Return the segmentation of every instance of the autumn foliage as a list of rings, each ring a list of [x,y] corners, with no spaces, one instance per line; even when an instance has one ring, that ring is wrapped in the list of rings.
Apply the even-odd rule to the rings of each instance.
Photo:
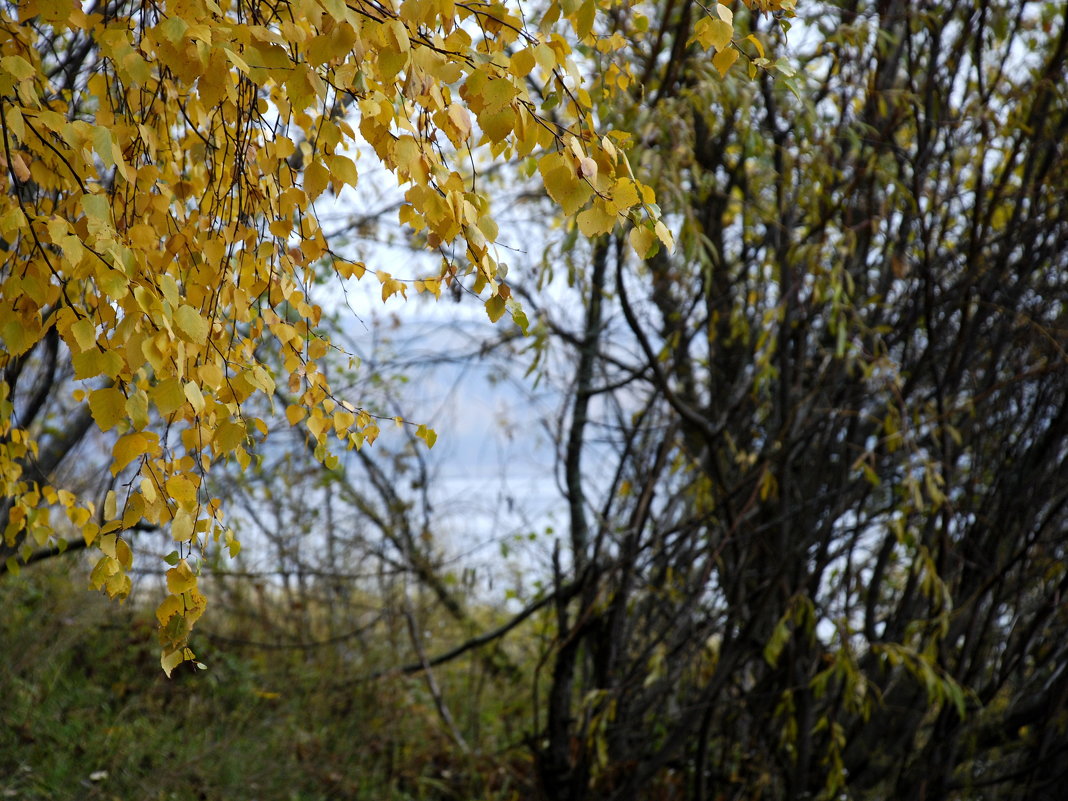
[[[640,255],[672,240],[649,188],[635,175],[627,159],[628,133],[599,129],[594,107],[608,94],[631,85],[628,67],[613,66],[589,82],[575,46],[610,60],[622,39],[598,37],[596,0],[549,2],[536,24],[514,5],[426,0],[380,3],[369,0],[106,2],[87,4],[40,0],[0,6],[0,189],[0,337],[0,469],[5,547],[22,552],[77,536],[100,551],[91,583],[114,597],[128,594],[133,553],[126,530],[143,523],[169,528],[176,545],[167,579],[170,594],[158,607],[165,671],[192,657],[186,638],[207,604],[187,557],[213,543],[238,550],[221,502],[206,492],[205,475],[221,461],[247,465],[268,424],[245,410],[250,397],[286,392],[288,421],[305,428],[321,460],[330,464],[329,441],[355,449],[378,436],[377,420],[354,398],[336,397],[318,363],[332,346],[318,328],[323,310],[312,299],[313,267],[329,264],[333,282],[374,275],[385,298],[410,290],[433,293],[458,280],[482,298],[492,321],[508,313],[523,328],[526,320],[497,269],[497,224],[476,176],[484,165],[524,158],[542,179],[549,194],[589,237],[623,226]],[[317,219],[315,200],[359,185],[360,159],[377,159],[405,189],[399,218],[441,256],[440,272],[412,280],[339,257]],[[80,387],[67,402],[105,437],[114,487],[101,500],[57,485],[39,464],[40,444],[31,391],[16,384],[23,367],[39,359],[67,360]],[[726,6],[718,5],[695,34],[724,72],[738,55]],[[282,363],[274,368],[263,357],[267,341]],[[431,445],[435,433],[424,425],[418,433]]]

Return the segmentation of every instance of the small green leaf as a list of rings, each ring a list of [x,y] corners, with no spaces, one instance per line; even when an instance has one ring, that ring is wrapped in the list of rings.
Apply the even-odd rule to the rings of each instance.
[[[508,300],[506,303],[507,308],[511,315],[513,321],[525,337],[528,334],[529,322],[521,305],[514,298]]]
[[[767,663],[773,667],[777,664],[778,659],[782,651],[790,637],[791,631],[789,625],[789,613],[786,613],[778,622],[764,650],[764,657]]]

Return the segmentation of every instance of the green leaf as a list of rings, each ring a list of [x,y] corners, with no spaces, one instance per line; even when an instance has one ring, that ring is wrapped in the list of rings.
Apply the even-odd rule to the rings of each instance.
[[[511,297],[506,303],[507,308],[512,317],[513,321],[525,337],[528,334],[529,322],[520,303]]]
[[[763,655],[767,663],[772,667],[776,666],[779,657],[786,644],[790,638],[791,631],[789,625],[789,621],[790,615],[788,610],[777,623],[770,638],[765,647]]]

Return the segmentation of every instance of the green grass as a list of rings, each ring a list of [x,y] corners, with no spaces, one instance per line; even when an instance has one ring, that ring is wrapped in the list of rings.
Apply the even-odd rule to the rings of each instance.
[[[518,710],[505,708],[510,694],[497,687],[477,696],[470,693],[472,662],[439,671],[438,679],[450,694],[458,724],[465,728],[477,754],[462,755],[443,731],[424,683],[417,677],[362,683],[344,679],[386,664],[389,649],[383,649],[381,665],[345,664],[335,653],[241,651],[192,641],[210,669],[197,673],[184,664],[169,681],[160,670],[151,613],[131,603],[121,607],[86,591],[73,565],[41,566],[0,583],[0,797],[38,801],[49,799],[107,799],[167,801],[326,801],[418,801],[434,799],[507,799],[528,797],[525,776],[531,768],[523,750],[503,742],[502,722]]]

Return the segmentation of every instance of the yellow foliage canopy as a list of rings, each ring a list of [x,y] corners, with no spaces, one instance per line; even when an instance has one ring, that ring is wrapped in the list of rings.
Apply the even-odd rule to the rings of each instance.
[[[494,160],[534,157],[550,195],[589,237],[609,231],[618,223],[635,226],[630,242],[643,252],[671,236],[657,218],[652,192],[634,178],[620,142],[593,130],[595,98],[582,86],[571,43],[595,41],[595,0],[551,0],[538,28],[527,26],[520,12],[499,2],[328,0],[180,0],[100,3],[92,14],[83,3],[31,0],[0,9],[0,369],[27,357],[51,331],[62,339],[76,378],[90,383],[75,394],[102,431],[116,430],[110,470],[123,481],[99,511],[91,500],[41,483],[28,472],[39,445],[15,417],[12,388],[0,380],[0,495],[10,507],[2,537],[7,546],[42,544],[59,535],[54,510],[102,552],[91,582],[115,597],[129,593],[132,553],[121,532],[142,521],[169,527],[182,558],[214,541],[239,548],[223,519],[221,502],[206,495],[204,476],[221,459],[247,466],[253,436],[267,433],[265,423],[244,412],[250,396],[273,393],[280,378],[258,357],[258,344],[272,339],[295,397],[286,412],[290,424],[306,426],[324,460],[331,436],[354,448],[378,434],[374,418],[352,401],[335,398],[317,363],[328,349],[317,329],[323,311],[308,298],[313,265],[329,260],[340,280],[364,275],[364,267],[338,257],[317,221],[313,201],[325,192],[359,184],[356,151],[369,148],[406,190],[400,221],[424,233],[428,248],[465,256],[442,260],[441,272],[415,284],[438,295],[442,285],[471,275],[492,319],[519,310],[496,270],[490,203],[464,169],[478,149]],[[206,603],[184,558],[167,574],[170,594],[158,608],[165,670],[191,657],[187,634]],[[730,48],[721,18],[696,34],[707,47]],[[531,98],[532,84],[557,98],[551,116]],[[380,271],[383,298],[407,286]],[[432,445],[434,432],[421,426],[419,436]]]

